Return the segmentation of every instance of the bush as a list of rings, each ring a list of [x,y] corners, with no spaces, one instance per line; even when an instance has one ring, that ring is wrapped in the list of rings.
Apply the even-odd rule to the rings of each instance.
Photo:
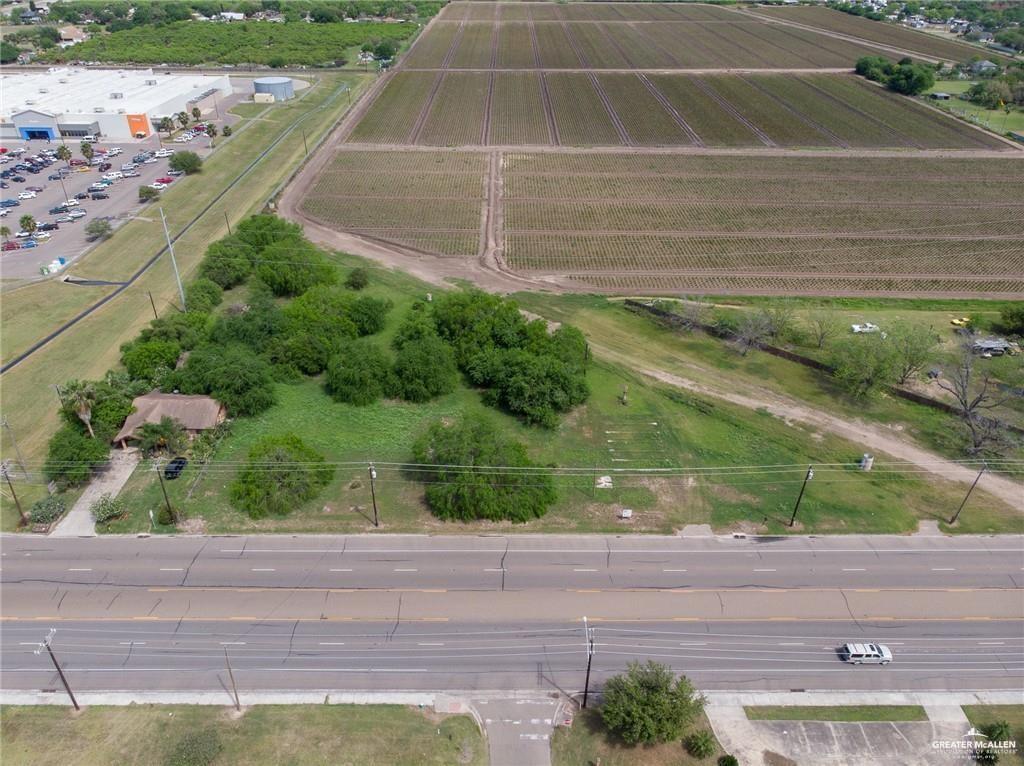
[[[738,760],[735,756],[728,754],[719,757],[718,762],[718,766],[739,766]]]
[[[173,526],[176,522],[175,518],[171,511],[167,508],[166,504],[160,506],[160,510],[156,513],[156,520],[158,524],[165,526]]]
[[[333,478],[335,468],[326,464],[324,457],[303,443],[299,437],[288,434],[283,436],[266,437],[257,442],[250,451],[247,463],[231,486],[231,499],[234,504],[254,518],[261,518],[268,514],[283,515],[316,496]]]
[[[64,487],[77,485],[87,482],[94,471],[108,461],[110,449],[107,442],[90,437],[74,426],[64,425],[50,439],[47,458],[44,465],[44,476]]]
[[[215,728],[191,729],[185,732],[172,750],[166,755],[165,766],[210,766],[222,750],[222,745],[216,729]]]
[[[302,238],[302,231],[300,226],[273,215],[263,214],[251,216],[239,223],[234,234],[239,240],[254,249],[257,253],[270,244],[287,239]]]
[[[209,317],[197,312],[179,313],[175,312],[151,321],[149,326],[140,332],[137,342],[145,342],[156,340],[176,342],[182,350],[190,350],[201,343],[206,338],[209,324]]]
[[[481,354],[473,360],[468,372],[474,383],[490,387],[484,398],[488,404],[502,408],[514,414],[523,416],[526,422],[552,428],[558,424],[558,415],[585,401],[590,393],[581,369],[553,355],[536,355],[524,350],[515,349]]]
[[[871,335],[849,338],[833,347],[831,362],[834,370],[833,375],[841,387],[854,398],[864,397],[874,392],[879,388],[894,383],[898,376],[899,364],[894,345],[881,337],[880,332]]]
[[[191,151],[182,151],[178,150],[169,158],[169,166],[171,170],[182,171],[187,175],[191,175],[201,171],[203,162],[199,155]]]
[[[158,423],[144,423],[139,430],[139,447],[142,452],[149,456],[159,453],[175,454],[183,451],[187,443],[187,436],[183,427],[176,421],[168,416],[163,416]]]
[[[426,500],[434,514],[443,519],[466,521],[481,519],[523,522],[543,516],[557,498],[551,474],[529,471],[474,471],[472,467],[486,468],[497,466],[524,469],[538,467],[528,457],[525,446],[504,436],[492,423],[479,417],[466,417],[452,425],[436,422],[413,444],[413,461],[424,467],[419,475],[426,484]]]
[[[159,191],[148,186],[143,185],[139,187],[138,194],[138,198],[140,202],[148,202],[157,200],[159,197]]]
[[[199,268],[199,276],[217,283],[222,288],[226,290],[243,283],[250,275],[258,251],[255,247],[242,239],[238,233],[212,243],[208,248]]]
[[[270,295],[265,293],[257,293],[244,310],[218,317],[215,321],[209,335],[213,342],[225,345],[240,343],[257,352],[264,351],[272,339],[284,334],[286,327],[286,317]]]
[[[368,286],[369,282],[369,275],[367,270],[361,267],[357,267],[350,272],[344,283],[345,287],[354,290],[361,290]]]
[[[66,505],[63,499],[56,495],[51,495],[34,503],[29,512],[29,517],[33,523],[47,524],[51,523],[61,517],[64,513],[66,509]]]
[[[96,218],[90,221],[85,228],[85,233],[90,241],[98,240],[104,240],[110,237],[113,231],[109,221]]]
[[[266,246],[259,255],[256,270],[257,275],[271,290],[276,296],[298,296],[318,284],[328,285],[336,283],[337,275],[334,266],[328,262],[320,250],[303,238],[296,237],[278,241]]]
[[[181,353],[181,348],[176,342],[159,340],[142,341],[138,339],[122,346],[122,353],[121,360],[132,379],[139,380],[152,380],[156,377],[159,367],[173,370]]]
[[[325,383],[326,390],[335,400],[359,406],[371,404],[383,396],[387,387],[389,368],[389,360],[382,350],[375,345],[365,341],[345,343],[329,361],[326,372]]]
[[[124,515],[127,511],[127,507],[123,501],[113,497],[108,492],[99,498],[91,507],[91,512],[94,518],[97,523],[105,523],[120,517]]]
[[[355,339],[359,334],[359,330],[348,314],[352,296],[339,289],[319,284],[297,298],[283,310],[285,321],[285,330],[288,336],[277,353],[281,360],[295,365],[298,369],[307,374],[318,374],[325,369],[330,358],[336,353],[340,343],[347,339]]]
[[[708,730],[702,730],[693,733],[686,737],[685,742],[685,747],[688,753],[694,757],[701,760],[705,759],[711,756],[717,748],[714,736]]]
[[[1024,337],[1024,302],[1019,302],[1011,305],[1001,311],[999,323],[1000,329],[1007,334]]]
[[[391,378],[393,395],[410,402],[425,402],[438,396],[452,392],[455,388],[458,380],[458,373],[452,348],[435,335],[426,337],[418,341],[405,343],[398,351]]]
[[[105,380],[85,383],[93,392],[91,406],[90,419],[96,441],[107,442],[111,441],[132,410],[132,398],[150,388],[148,382],[140,382],[129,379],[126,373],[119,373],[126,379],[120,380],[117,374],[109,373]],[[61,410],[61,416],[67,424],[87,436],[84,424],[66,394],[81,384],[76,381],[68,381],[62,388],[65,399],[65,405]]]
[[[268,409],[276,400],[270,366],[249,349],[242,346],[227,346],[209,345],[194,350],[185,365],[174,378],[178,388],[185,394],[207,394],[224,404],[231,415],[253,415]]]
[[[214,308],[222,302],[223,288],[216,282],[207,278],[199,278],[191,283],[186,289],[186,307],[188,312],[210,313]]]
[[[633,662],[629,663],[627,672],[613,677],[606,682],[601,713],[605,726],[631,746],[640,743],[649,744],[679,739],[686,728],[700,715],[705,703],[704,697],[697,692],[685,676],[676,677],[669,667],[651,661],[644,664]]]

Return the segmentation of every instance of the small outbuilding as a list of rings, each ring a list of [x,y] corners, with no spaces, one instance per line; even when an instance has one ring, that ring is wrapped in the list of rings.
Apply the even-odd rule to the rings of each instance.
[[[943,92],[936,92],[929,95],[932,100],[947,101],[951,99],[951,95],[947,93]]]
[[[169,394],[156,390],[133,399],[133,412],[129,415],[121,429],[113,440],[123,448],[127,447],[127,442],[138,438],[141,427],[148,423],[158,424],[165,416],[177,421],[185,430],[191,440],[202,431],[213,429],[225,420],[226,410],[223,404],[208,396],[198,395]]]

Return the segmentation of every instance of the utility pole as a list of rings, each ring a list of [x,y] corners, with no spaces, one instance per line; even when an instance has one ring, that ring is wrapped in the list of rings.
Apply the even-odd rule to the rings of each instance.
[[[163,474],[161,468],[161,464],[157,460],[155,467],[158,477],[165,502],[168,512],[173,522],[174,518],[174,514],[166,491]]]
[[[172,241],[170,237],[163,209],[160,207],[160,213],[166,241],[179,291],[183,311],[187,311],[185,295],[178,268],[176,262]]]
[[[48,635],[40,645],[34,652],[37,655],[41,653],[43,648],[45,647],[53,664],[76,711],[80,711],[80,707],[56,658],[52,650],[51,643],[57,629],[51,629]]]
[[[589,683],[591,672],[592,660],[594,652],[594,645],[592,631],[588,626],[586,615],[583,619],[585,634],[585,642],[587,653],[587,667],[585,681],[585,686],[583,699],[581,707],[585,708],[587,707],[589,692]]]
[[[28,516],[24,511],[17,496],[8,471],[8,467],[6,461],[0,463],[0,468],[7,483],[18,511],[22,525],[24,526],[28,524],[30,520]]]
[[[372,464],[369,467],[370,482],[371,488],[371,493],[374,515],[374,526],[379,528],[379,520],[378,509],[375,496],[375,487],[376,471]]]
[[[17,456],[19,465],[23,474],[27,474],[26,467],[13,431],[5,415],[0,423],[7,432],[12,442],[15,452]]]
[[[813,467],[809,465],[801,487],[801,489],[795,504],[789,524],[790,528],[794,526],[795,521],[798,510],[808,482],[814,477]]]
[[[151,291],[147,291],[151,305],[154,315],[154,319],[159,319],[159,318],[153,297]]]
[[[305,131],[303,129],[301,132],[302,134],[305,152],[305,155],[308,156],[308,149]]]
[[[224,212],[223,210],[225,222],[227,227],[227,232],[229,236],[232,234],[230,222],[228,218],[226,210]]]
[[[240,703],[237,688],[230,663],[227,647],[224,647],[224,654],[230,681],[231,682],[235,703],[236,711],[240,712]]]
[[[954,513],[949,522],[950,525],[955,524],[961,512],[965,506],[974,489],[977,485],[984,472],[987,470],[987,463],[983,461],[982,466],[960,505],[956,512]]]

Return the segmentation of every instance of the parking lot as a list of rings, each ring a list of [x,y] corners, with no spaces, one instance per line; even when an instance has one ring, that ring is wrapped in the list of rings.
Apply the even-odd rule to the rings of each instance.
[[[37,140],[6,143],[8,160],[0,168],[13,171],[11,177],[3,179],[9,186],[1,191],[3,200],[19,200],[19,206],[6,207],[2,223],[12,231],[7,241],[18,243],[22,248],[0,251],[4,280],[20,280],[40,277],[42,270],[59,258],[65,259],[64,269],[93,245],[85,233],[86,224],[97,218],[107,219],[114,228],[137,213],[144,206],[139,201],[139,187],[152,184],[169,173],[169,157],[151,157],[133,169],[139,176],[116,179],[100,192],[109,196],[104,199],[93,199],[88,189],[110,173],[121,172],[122,165],[133,162],[133,157],[143,152],[190,150],[203,156],[208,154],[209,138],[198,138],[188,144],[172,143],[162,147],[158,138],[154,136],[145,139],[93,145],[96,159],[117,146],[122,152],[103,161],[111,163],[110,169],[99,171],[100,165],[79,165],[67,171],[67,163],[57,160],[35,173],[14,170],[14,166],[31,156],[39,156],[43,150],[55,150],[60,144]],[[24,247],[26,237],[15,236],[21,229],[20,220],[25,214],[33,216],[38,224],[55,224],[58,228],[45,232],[49,237],[35,236],[36,246]],[[73,154],[72,161],[82,160],[79,140],[68,139],[66,144]],[[78,202],[63,213],[49,212],[69,199]],[[17,199],[29,187],[37,190],[34,199]],[[69,221],[71,211],[82,211],[85,215],[77,214]],[[55,178],[63,168],[65,172],[62,179]],[[13,157],[15,151],[24,148],[24,153]],[[15,174],[26,180],[15,181]],[[76,200],[76,195],[90,195]]]

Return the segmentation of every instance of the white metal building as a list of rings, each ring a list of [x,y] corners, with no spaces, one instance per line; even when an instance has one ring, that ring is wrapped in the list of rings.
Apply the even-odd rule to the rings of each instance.
[[[232,94],[231,83],[226,75],[211,76],[137,70],[103,70],[68,68],[52,68],[45,72],[22,74],[3,74],[0,78],[0,139],[56,139],[61,135],[68,137],[98,135],[112,139],[150,136],[161,117],[170,116],[182,111],[189,112],[196,105],[203,111],[213,107],[214,100]]]

